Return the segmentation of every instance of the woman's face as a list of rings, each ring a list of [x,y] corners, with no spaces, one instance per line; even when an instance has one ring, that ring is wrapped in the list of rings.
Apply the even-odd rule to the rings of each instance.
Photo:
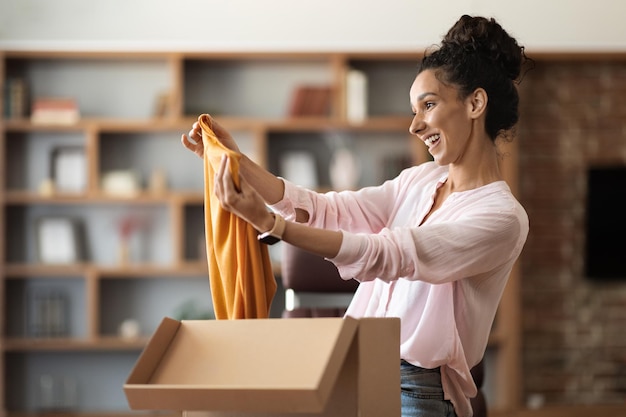
[[[437,79],[433,70],[423,70],[415,79],[410,90],[410,102],[414,116],[409,131],[424,142],[436,162],[440,165],[445,165],[461,162],[472,132],[473,119],[470,115],[471,105],[468,100],[462,101],[459,97],[458,90],[454,87],[443,84]]]

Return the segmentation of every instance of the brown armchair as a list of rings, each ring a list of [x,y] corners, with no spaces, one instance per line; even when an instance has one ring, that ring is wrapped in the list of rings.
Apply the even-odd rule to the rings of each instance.
[[[354,280],[346,281],[341,279],[335,266],[331,262],[284,242],[282,243],[281,272],[282,283],[285,290],[285,309],[282,316],[286,318],[301,317],[339,317],[343,315],[359,283]],[[484,395],[481,390],[484,378],[484,365],[482,361],[471,370],[472,376],[478,388],[478,394],[471,402],[475,417],[487,417],[487,409]]]
[[[353,280],[347,281],[341,279],[335,266],[330,262],[320,257],[283,242],[282,244],[281,271],[282,284],[285,289],[285,309],[282,317],[342,317],[358,285],[357,281]]]

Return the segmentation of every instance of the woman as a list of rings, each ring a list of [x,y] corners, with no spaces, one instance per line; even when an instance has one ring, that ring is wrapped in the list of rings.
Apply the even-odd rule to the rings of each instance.
[[[408,95],[414,115],[409,131],[425,143],[434,160],[405,170],[394,179],[377,186],[354,191],[321,194],[301,188],[271,174],[244,156],[240,162],[240,191],[235,188],[224,157],[215,178],[216,193],[223,207],[249,222],[264,236],[270,235],[327,258],[335,264],[344,279],[358,279],[360,285],[346,314],[355,317],[401,317],[401,376],[403,416],[472,416],[470,398],[478,393],[469,370],[483,358],[494,316],[509,274],[523,247],[528,233],[528,217],[503,180],[499,167],[496,139],[508,136],[518,119],[518,94],[515,86],[524,58],[523,48],[493,19],[463,16],[447,33],[438,48],[425,55]],[[188,136],[181,137],[184,146],[203,157],[200,127],[195,123]],[[231,136],[214,121],[213,130],[227,148],[239,150]]]

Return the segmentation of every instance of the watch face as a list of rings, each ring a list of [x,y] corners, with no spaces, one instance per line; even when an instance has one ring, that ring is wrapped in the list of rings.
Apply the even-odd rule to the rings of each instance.
[[[272,245],[280,241],[281,239],[275,236],[267,234],[268,235],[263,235],[259,236],[259,241],[266,244],[271,245]]]

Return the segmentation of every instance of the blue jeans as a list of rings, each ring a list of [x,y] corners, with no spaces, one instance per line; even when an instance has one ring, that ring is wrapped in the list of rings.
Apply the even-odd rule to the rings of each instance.
[[[402,417],[456,417],[451,401],[445,400],[441,381],[440,369],[426,369],[412,365],[401,359],[401,401]]]

